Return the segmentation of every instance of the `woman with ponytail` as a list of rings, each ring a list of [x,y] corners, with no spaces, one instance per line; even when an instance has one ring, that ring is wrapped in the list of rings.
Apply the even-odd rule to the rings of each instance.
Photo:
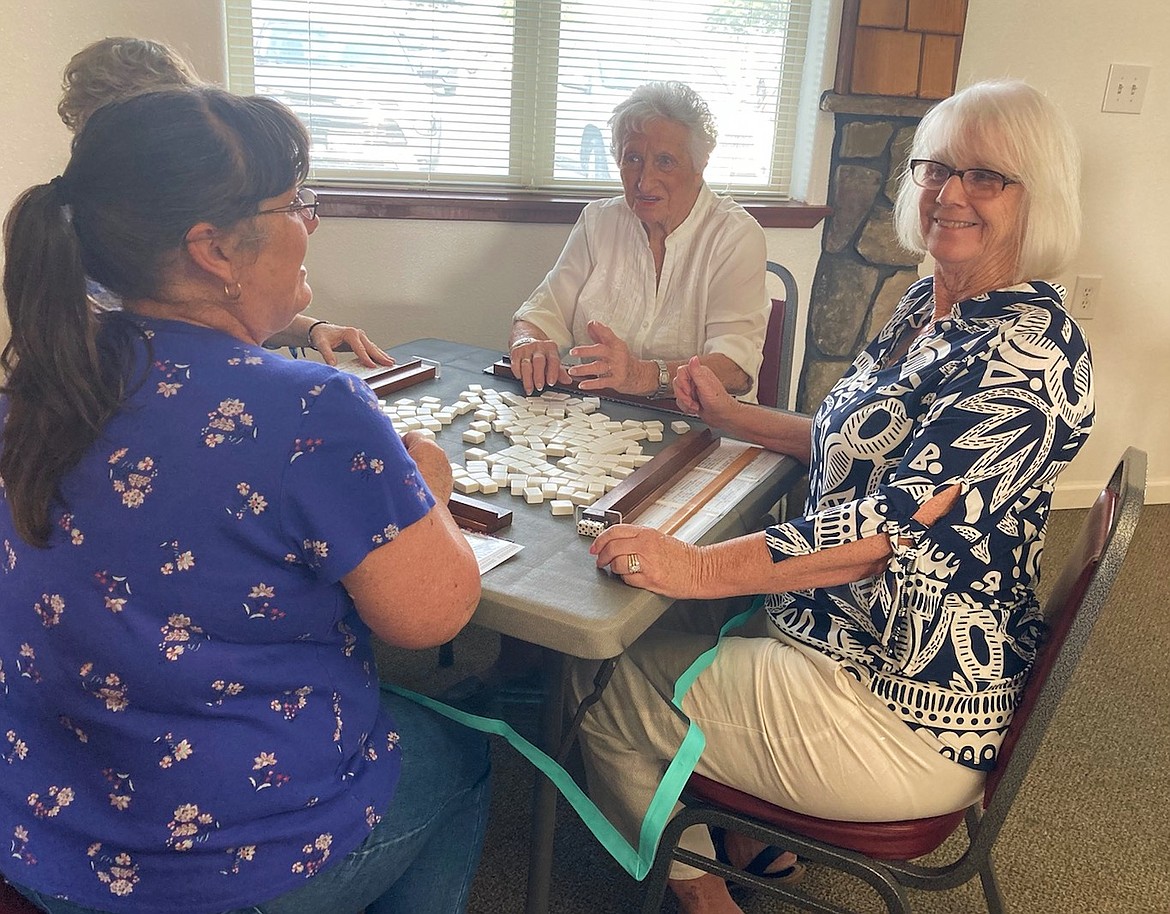
[[[399,646],[424,647],[446,642],[466,623],[480,594],[476,561],[445,507],[452,486],[447,458],[431,441],[395,434],[362,382],[318,363],[283,359],[261,345],[311,302],[303,259],[318,217],[299,189],[308,167],[308,136],[293,114],[273,100],[195,87],[144,94],[100,108],[87,120],[63,175],[23,193],[5,220],[4,294],[13,335],[0,357],[4,380],[0,402],[0,639],[0,832],[12,842],[0,873],[47,912],[100,912],[463,912],[486,824],[488,761],[484,739],[379,690],[370,633]],[[98,313],[86,299],[87,276],[119,296],[123,309]]]

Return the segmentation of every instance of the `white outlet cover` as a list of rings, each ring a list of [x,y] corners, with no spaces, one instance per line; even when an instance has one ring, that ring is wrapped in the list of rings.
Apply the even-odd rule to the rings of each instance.
[[[1150,67],[1140,65],[1114,64],[1110,66],[1109,75],[1102,105],[1102,112],[1140,114],[1149,79]]]

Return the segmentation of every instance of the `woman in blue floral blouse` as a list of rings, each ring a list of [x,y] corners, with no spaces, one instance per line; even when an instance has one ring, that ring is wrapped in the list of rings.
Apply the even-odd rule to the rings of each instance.
[[[961,809],[979,795],[1027,678],[1043,626],[1034,592],[1054,482],[1085,441],[1094,418],[1092,368],[1085,338],[1063,306],[1064,289],[1049,283],[1079,247],[1078,151],[1067,121],[1040,93],[1018,81],[974,85],[936,106],[921,122],[897,196],[894,219],[904,245],[934,257],[934,275],[911,286],[884,330],[860,354],[811,419],[735,402],[700,364],[681,369],[674,385],[680,404],[713,426],[807,462],[810,491],[805,516],[727,543],[697,548],[640,526],[615,526],[599,536],[592,551],[630,584],[682,599],[767,594],[762,611],[741,637],[725,638],[711,667],[699,676],[682,706],[708,737],[697,771],[786,808],[821,817],[862,821],[914,819]],[[704,646],[685,634],[657,631],[630,651],[582,732],[590,789],[615,820],[633,835],[662,771],[682,733],[648,681],[680,670]],[[686,914],[739,912],[720,878],[676,864],[670,882]],[[720,835],[723,853],[763,874],[798,877],[794,860],[733,834]],[[691,828],[683,844],[711,857],[710,836]]]
[[[463,912],[486,824],[489,766],[485,739],[380,691],[370,634],[406,648],[442,644],[466,623],[481,592],[476,561],[445,507],[452,482],[443,451],[423,438],[396,436],[364,384],[323,364],[281,358],[260,345],[310,303],[303,260],[318,216],[298,191],[307,171],[308,137],[292,113],[276,102],[196,87],[153,93],[103,107],[86,123],[63,175],[23,193],[6,220],[4,291],[13,335],[3,354],[0,543],[0,751],[1,873],[49,912],[389,912]],[[96,314],[85,301],[87,276],[119,295],[125,310]]]

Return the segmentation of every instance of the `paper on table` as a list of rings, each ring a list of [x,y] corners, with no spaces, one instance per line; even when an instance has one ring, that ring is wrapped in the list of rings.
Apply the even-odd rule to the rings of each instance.
[[[721,438],[718,448],[697,464],[636,518],[636,524],[654,527],[662,527],[699,492],[751,445],[734,439]],[[695,542],[723,516],[745,498],[752,488],[782,460],[782,455],[764,449],[674,533],[675,537],[686,542]]]
[[[522,550],[523,546],[519,544],[492,536],[471,531],[463,530],[462,532],[475,553],[481,576],[488,571]]]

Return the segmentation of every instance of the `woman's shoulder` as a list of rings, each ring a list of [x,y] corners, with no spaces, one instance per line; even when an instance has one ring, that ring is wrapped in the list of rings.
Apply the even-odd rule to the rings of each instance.
[[[1054,376],[1070,372],[1078,379],[1078,384],[1091,385],[1092,361],[1087,338],[1063,305],[1064,289],[1053,283],[1034,281],[999,289],[960,303],[957,331],[971,335],[972,340],[981,340],[986,348],[984,356],[1031,371]]]
[[[297,413],[332,387],[338,390],[340,400],[367,401],[363,393],[372,398],[363,382],[356,376],[312,359],[295,359],[202,327],[165,321],[140,322],[149,361],[144,385],[139,388],[138,397],[160,395],[172,406],[178,407],[188,399],[203,401],[208,396],[223,394],[267,404],[269,409],[279,409],[281,404]]]
[[[623,195],[590,201],[585,205],[577,221],[577,229],[583,228],[590,237],[618,235],[641,231],[641,224],[630,208]]]
[[[1056,341],[1064,351],[1087,349],[1083,331],[1065,307],[1066,289],[1060,284],[1036,280],[989,292],[973,311],[977,314],[996,321],[1011,324],[1016,334],[1049,337]]]
[[[603,215],[614,216],[627,213],[632,219],[633,215],[628,206],[623,195],[612,196],[591,201],[586,204],[582,212],[582,218],[597,218]]]
[[[737,244],[753,238],[762,244],[765,238],[763,230],[758,221],[739,203],[730,196],[717,194],[704,185],[696,202],[694,211],[697,218],[693,227],[697,237],[712,232],[718,237],[731,241]]]

